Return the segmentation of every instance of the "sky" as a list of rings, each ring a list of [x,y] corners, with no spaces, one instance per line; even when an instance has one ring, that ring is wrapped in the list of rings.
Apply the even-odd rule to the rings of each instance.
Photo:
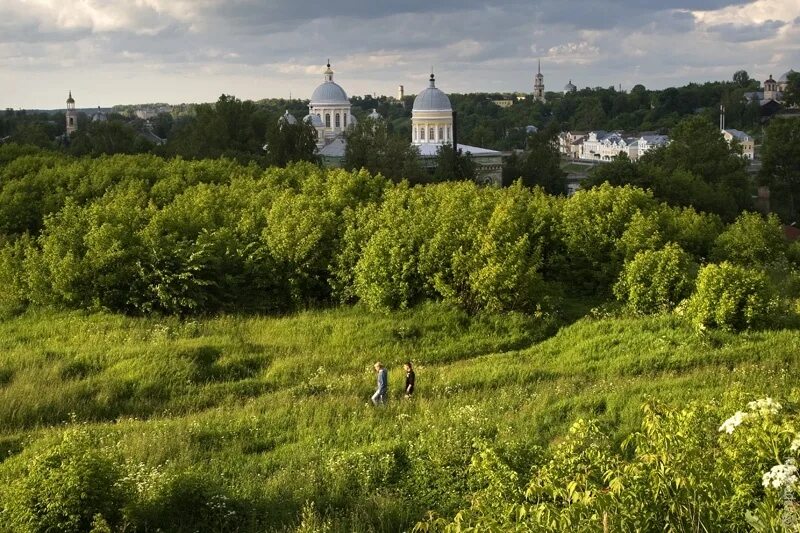
[[[411,95],[424,88],[432,67],[444,92],[531,92],[539,59],[547,90],[561,90],[570,79],[578,88],[616,85],[628,89],[638,83],[653,89],[728,78],[741,68],[760,81],[800,66],[800,0],[407,0],[391,2],[371,0],[7,0],[0,0],[0,108],[61,109],[70,89],[80,108],[154,102],[178,103],[215,101],[222,93],[253,100],[276,97],[307,99],[322,80],[326,61],[330,58],[337,82],[351,95],[378,94],[396,95],[401,83]]]

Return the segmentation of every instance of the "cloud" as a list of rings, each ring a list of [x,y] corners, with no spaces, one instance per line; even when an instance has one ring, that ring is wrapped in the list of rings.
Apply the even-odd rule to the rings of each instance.
[[[87,98],[108,103],[142,100],[186,101],[217,98],[221,91],[254,98],[285,94],[290,87],[294,95],[309,94],[321,80],[325,59],[332,59],[337,78],[350,94],[393,93],[402,82],[410,93],[424,86],[431,64],[443,89],[461,92],[488,90],[530,90],[537,59],[542,58],[546,87],[562,87],[570,77],[583,87],[641,83],[653,87],[724,77],[741,68],[781,71],[800,64],[800,7],[796,0],[563,0],[556,3],[543,0],[411,0],[404,2],[364,2],[360,0],[329,0],[325,3],[299,0],[0,0],[0,82],[12,88],[2,95],[0,105],[43,107],[41,95],[53,93],[52,101],[61,106],[61,88],[69,84]]]

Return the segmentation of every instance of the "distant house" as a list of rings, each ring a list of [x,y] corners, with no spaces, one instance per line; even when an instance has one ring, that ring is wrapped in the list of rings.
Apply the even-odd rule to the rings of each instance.
[[[599,130],[590,132],[562,132],[559,136],[559,151],[565,156],[571,159],[591,161],[609,161],[622,154],[634,161],[655,148],[666,145],[669,141],[668,136],[651,133],[639,135],[628,134],[621,132],[608,132]]]
[[[742,154],[746,159],[753,160],[755,152],[755,143],[753,137],[752,137],[746,133],[736,129],[722,129],[722,135],[729,144],[735,139],[742,147]]]
[[[500,100],[492,100],[492,103],[502,108],[507,108],[512,106],[514,102],[512,99],[504,99]]]

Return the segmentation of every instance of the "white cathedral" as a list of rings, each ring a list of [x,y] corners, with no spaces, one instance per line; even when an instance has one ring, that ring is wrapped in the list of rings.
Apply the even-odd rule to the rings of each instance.
[[[448,96],[435,86],[435,77],[431,73],[429,85],[415,97],[412,112],[412,144],[418,148],[424,166],[430,169],[434,166],[437,153],[442,146],[456,144],[457,149],[470,154],[477,166],[477,178],[479,182],[501,184],[502,155],[499,151],[459,144],[455,138],[454,115]],[[346,147],[345,133],[357,124],[357,119],[351,112],[351,105],[344,89],[334,81],[334,74],[329,61],[324,72],[324,81],[313,91],[309,104],[309,113],[302,120],[312,125],[317,132],[317,152],[325,166],[338,166],[342,163]],[[298,121],[287,111],[280,120],[293,124]],[[368,118],[378,120],[382,118],[374,109]]]

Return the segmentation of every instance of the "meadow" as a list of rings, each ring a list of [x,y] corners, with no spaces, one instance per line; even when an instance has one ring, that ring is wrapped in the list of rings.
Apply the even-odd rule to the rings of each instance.
[[[35,469],[55,450],[68,450],[64,457],[85,456],[123,469],[114,483],[126,488],[94,530],[187,531],[408,531],[430,511],[446,516],[467,505],[473,489],[467,472],[479,441],[488,442],[517,471],[526,475],[546,446],[559,441],[576,419],[594,419],[619,442],[639,426],[644,402],[657,399],[673,405],[729,397],[790,396],[800,369],[800,331],[700,332],[675,314],[639,318],[591,313],[575,320],[587,304],[573,303],[574,316],[469,313],[444,303],[429,303],[404,311],[377,314],[360,306],[302,312],[281,317],[137,318],[105,313],[33,311],[0,323],[0,505],[3,511],[0,529],[43,531],[45,522],[27,523],[22,508],[34,489],[65,482]],[[375,381],[372,363],[379,359],[389,366],[390,401],[379,409],[367,404]],[[403,361],[415,362],[419,389],[412,401],[402,399]],[[110,493],[84,468],[71,487],[85,483],[100,492],[94,509],[109,505]],[[77,506],[77,531],[92,520],[91,495]],[[69,492],[48,492],[48,504],[70,509]]]

